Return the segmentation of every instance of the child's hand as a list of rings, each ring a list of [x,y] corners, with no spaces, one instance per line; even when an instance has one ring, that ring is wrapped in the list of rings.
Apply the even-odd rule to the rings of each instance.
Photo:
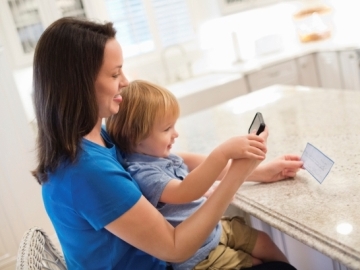
[[[266,155],[267,150],[266,143],[267,133],[266,129],[261,136],[259,136],[252,134],[241,136],[234,137],[226,141],[222,144],[219,147],[227,159],[235,159],[246,158],[253,159],[264,160]]]

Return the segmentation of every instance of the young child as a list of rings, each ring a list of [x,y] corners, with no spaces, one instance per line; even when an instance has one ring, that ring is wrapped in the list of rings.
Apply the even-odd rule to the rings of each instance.
[[[114,142],[119,146],[125,156],[127,170],[138,183],[143,194],[174,227],[182,222],[204,203],[206,199],[203,195],[215,180],[219,179],[219,174],[211,175],[214,162],[221,151],[213,151],[205,161],[196,168],[192,168],[191,164],[186,164],[181,157],[170,152],[173,143],[178,136],[175,125],[179,115],[179,105],[174,95],[169,91],[161,87],[148,82],[138,80],[130,83],[121,93],[123,99],[118,113],[107,120],[107,129]],[[194,256],[184,262],[171,264],[174,269],[240,269],[250,267],[266,261],[281,261],[288,262],[286,258],[267,235],[246,225],[243,219],[239,217],[223,218],[214,229],[200,249],[196,252]],[[261,160],[265,158],[266,147],[259,136],[251,134],[243,136],[244,158],[255,158]]]

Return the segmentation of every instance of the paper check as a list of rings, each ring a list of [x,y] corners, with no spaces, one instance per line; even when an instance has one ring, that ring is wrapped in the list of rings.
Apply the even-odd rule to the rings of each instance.
[[[307,143],[306,147],[302,155],[301,159],[304,163],[303,165],[306,170],[320,183],[322,183],[330,171],[334,163],[334,162],[319,150],[311,144]]]

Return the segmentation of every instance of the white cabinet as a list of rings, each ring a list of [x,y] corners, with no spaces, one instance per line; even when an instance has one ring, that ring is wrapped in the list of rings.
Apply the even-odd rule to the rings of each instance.
[[[301,85],[315,87],[319,87],[319,81],[315,58],[314,54],[309,54],[300,57],[296,59],[299,77],[299,84]]]
[[[0,34],[5,37],[4,42],[12,57],[10,62],[14,63],[14,67],[21,67],[32,63],[34,49],[37,42],[44,29],[55,20],[61,17],[67,16],[86,17],[87,13],[83,4],[83,0],[26,0],[8,0],[4,1],[0,1]]]
[[[276,84],[299,85],[337,89],[341,89],[360,90],[360,50],[352,49],[354,50],[332,51],[325,51],[314,53],[306,54],[295,59],[273,65],[248,74],[247,78],[250,91],[254,91],[272,85]]]
[[[297,68],[295,60],[291,60],[285,62],[274,65],[270,67],[265,68],[259,71],[249,74],[247,78],[251,91],[259,90],[259,89],[276,84],[297,85],[299,81]]]
[[[360,90],[360,70],[359,66],[360,64],[359,55],[359,51],[353,50],[349,50],[351,51],[341,51],[340,50],[339,55],[341,70],[343,86],[344,89],[356,90]]]
[[[246,214],[247,218],[247,221],[249,221],[252,227],[265,232],[270,236],[275,243],[288,259],[291,264],[297,269],[302,270],[315,269],[338,270],[350,270],[345,266],[329,257],[314,249],[306,245],[284,233],[280,231],[266,223],[250,215]]]
[[[318,71],[320,82],[320,87],[326,88],[341,89],[343,88],[342,83],[341,68],[339,62],[338,54],[335,50],[330,52],[320,52],[316,53],[316,60]]]
[[[30,63],[32,59],[34,45],[44,28],[44,21],[41,15],[43,13],[40,8],[38,1],[21,1],[21,5],[19,1],[0,1],[0,30],[5,38],[4,43],[12,57],[12,62],[17,66],[21,66]]]

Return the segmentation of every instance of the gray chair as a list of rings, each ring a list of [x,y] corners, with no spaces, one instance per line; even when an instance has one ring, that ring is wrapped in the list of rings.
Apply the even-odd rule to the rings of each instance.
[[[53,244],[50,239],[47,235],[42,229],[37,227],[33,227],[26,232],[23,237],[21,241],[17,256],[16,270],[43,270],[47,269],[54,270],[65,270],[67,269],[65,261],[62,255],[56,248]]]

